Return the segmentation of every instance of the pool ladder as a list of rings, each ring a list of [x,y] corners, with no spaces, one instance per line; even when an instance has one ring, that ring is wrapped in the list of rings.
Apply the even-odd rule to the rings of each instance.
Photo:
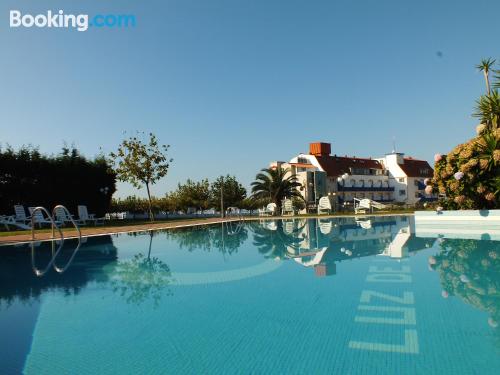
[[[81,245],[81,230],[66,207],[62,205],[56,205],[52,211],[51,215],[46,208],[39,206],[40,207],[35,207],[31,213],[31,255],[32,269],[37,276],[43,276],[52,266],[56,272],[61,273],[65,272],[71,264]],[[35,223],[36,225],[35,213],[39,211],[46,214],[51,224],[52,234],[52,257],[45,269],[41,270],[36,267],[35,256]],[[78,244],[74,250],[72,255],[64,267],[58,267],[56,264],[56,259],[63,247],[64,243],[64,235],[62,230],[57,224],[55,219],[57,210],[62,210],[65,212],[66,216],[75,228],[78,234]],[[56,228],[59,233],[59,239],[55,240],[55,234]],[[57,251],[55,251],[55,243],[60,242]]]

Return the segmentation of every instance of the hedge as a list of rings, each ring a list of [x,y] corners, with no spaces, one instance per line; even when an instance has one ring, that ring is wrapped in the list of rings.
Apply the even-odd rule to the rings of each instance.
[[[102,215],[107,211],[110,205],[112,195],[116,190],[115,184],[116,180],[115,175],[110,168],[104,157],[100,156],[91,160],[84,157],[75,149],[64,148],[61,154],[54,156],[43,155],[34,147],[24,147],[16,151],[9,146],[5,150],[0,149],[0,214],[14,214],[14,204],[24,205],[26,209],[31,206],[43,206],[50,210],[57,204],[64,204],[73,214],[77,214],[77,206],[82,204],[87,206],[90,213]]]

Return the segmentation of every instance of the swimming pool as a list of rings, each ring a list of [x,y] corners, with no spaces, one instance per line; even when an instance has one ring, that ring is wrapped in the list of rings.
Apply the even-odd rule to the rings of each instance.
[[[500,371],[500,242],[487,237],[469,234],[446,236],[446,227],[420,236],[411,216],[394,217],[276,220],[221,224],[163,231],[86,238],[75,255],[76,241],[66,241],[55,263],[51,264],[52,244],[48,241],[36,245],[0,246],[0,374],[113,374],[117,373],[180,374],[433,374],[496,374]]]

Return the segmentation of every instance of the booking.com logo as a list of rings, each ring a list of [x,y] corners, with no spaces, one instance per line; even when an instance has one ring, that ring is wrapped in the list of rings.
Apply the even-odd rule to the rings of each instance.
[[[104,14],[98,14],[92,17],[87,14],[65,14],[62,9],[57,12],[53,12],[49,10],[44,14],[39,14],[35,15],[29,14],[23,14],[18,10],[10,10],[10,27],[13,28],[23,27],[28,28],[34,27],[41,28],[72,28],[78,31],[87,31],[89,27],[125,28],[136,26],[136,17],[132,15]]]

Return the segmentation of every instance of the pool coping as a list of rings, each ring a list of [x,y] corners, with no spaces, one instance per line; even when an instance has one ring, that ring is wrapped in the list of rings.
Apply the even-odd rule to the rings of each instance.
[[[410,213],[389,213],[334,215],[316,215],[300,216],[296,215],[284,216],[266,216],[211,218],[196,219],[158,223],[152,223],[111,227],[89,227],[81,228],[82,237],[92,237],[140,232],[144,232],[169,229],[182,228],[230,222],[266,220],[298,219],[339,218],[350,218],[355,217],[360,218],[390,216],[412,216],[415,214]],[[27,243],[33,242],[30,234],[23,233],[18,235],[6,236],[0,237],[0,246]],[[35,233],[35,242],[53,240],[51,232]],[[64,231],[64,239],[73,239],[78,237],[76,230]]]

